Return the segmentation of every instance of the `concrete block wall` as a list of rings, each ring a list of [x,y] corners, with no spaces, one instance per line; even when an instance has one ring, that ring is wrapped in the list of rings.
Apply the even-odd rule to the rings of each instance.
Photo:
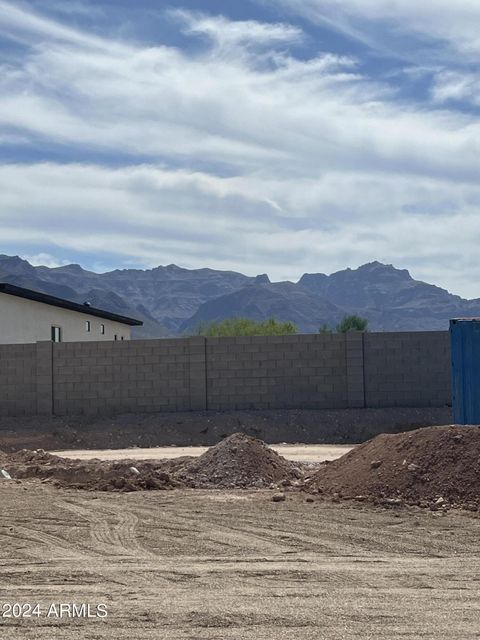
[[[189,340],[143,340],[130,341],[79,343],[60,343],[53,346],[54,413],[58,415],[73,414],[107,414],[137,412],[183,411],[190,409]]]
[[[206,347],[208,408],[212,410],[243,409],[309,408],[337,408],[347,406],[347,368],[344,337],[340,335],[316,335],[264,337],[208,338]]]
[[[44,342],[27,345],[0,345],[0,415],[64,415],[87,414],[110,415],[128,412],[167,412],[197,410],[283,409],[322,409],[378,407],[441,407],[451,403],[450,345],[448,332],[410,332],[406,333],[356,333],[326,335],[322,334],[273,337],[205,338],[103,342],[54,343]]]
[[[345,335],[346,376],[346,393],[347,399],[346,408],[362,408],[366,406],[365,401],[364,364],[364,342],[363,340],[364,334],[357,332],[350,332]]]
[[[37,411],[37,357],[36,344],[27,344],[21,345],[9,344],[0,346],[0,416],[36,415]]]
[[[397,332],[395,333],[367,333],[363,335],[364,352],[365,406],[373,408],[378,407],[439,407],[451,403],[451,369],[449,332]]]

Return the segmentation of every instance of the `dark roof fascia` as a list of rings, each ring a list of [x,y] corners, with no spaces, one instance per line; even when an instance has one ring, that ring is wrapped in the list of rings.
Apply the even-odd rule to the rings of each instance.
[[[139,320],[116,314],[106,311],[53,296],[36,291],[20,287],[6,283],[0,283],[0,293],[3,293],[66,309],[89,315],[106,319],[130,326],[142,326],[143,322]]]

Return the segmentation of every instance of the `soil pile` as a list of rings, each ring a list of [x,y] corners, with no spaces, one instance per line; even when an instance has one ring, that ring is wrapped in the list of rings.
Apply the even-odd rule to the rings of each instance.
[[[228,437],[201,455],[185,465],[178,473],[176,477],[188,486],[206,488],[216,487],[221,488],[258,488],[282,485],[286,487],[302,475],[298,467],[275,452],[262,441],[242,433],[237,433]]]
[[[210,488],[238,488],[290,486],[303,475],[301,470],[271,449],[263,442],[240,432],[227,438],[197,458],[188,457],[157,461],[125,461],[111,462],[96,460],[83,461],[58,457],[41,450],[32,451],[24,450],[9,454],[0,454],[0,468],[4,468],[14,479],[33,478],[44,481],[50,481],[59,486],[92,490],[115,491],[129,491],[151,489],[167,489],[179,486]]]
[[[23,479],[32,478],[45,481],[51,481],[57,486],[92,490],[129,492],[127,491],[170,489],[176,487],[179,483],[173,479],[171,468],[176,469],[169,461],[152,463],[127,461],[107,462],[93,459],[86,462],[58,457],[41,450],[33,451],[23,450],[13,454],[0,454],[0,467],[5,469],[13,479]],[[177,460],[175,464],[181,466],[182,462]]]
[[[337,460],[325,465],[304,484],[307,490],[346,499],[359,497],[389,504],[416,504],[433,508],[447,508],[451,506],[461,506],[477,510],[480,506],[480,427],[474,426],[465,427],[443,426],[425,428],[398,434],[382,434],[358,447]]]

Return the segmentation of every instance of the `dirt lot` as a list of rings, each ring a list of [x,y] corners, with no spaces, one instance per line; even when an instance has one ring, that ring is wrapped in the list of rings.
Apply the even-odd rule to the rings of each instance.
[[[183,456],[198,456],[207,451],[207,447],[158,447],[152,448],[107,449],[97,450],[74,450],[54,451],[50,453],[63,457],[84,460],[95,458],[102,460],[154,460],[171,459]],[[326,460],[333,460],[343,455],[353,448],[347,445],[293,445],[281,444],[270,447],[288,460],[304,462],[322,462]]]
[[[432,639],[466,640],[480,637],[480,520],[477,514],[452,510],[446,514],[410,507],[383,509],[355,503],[335,504],[293,492],[288,494],[285,502],[273,503],[269,491],[225,491],[181,490],[120,494],[64,490],[32,480],[0,483],[0,602],[41,603],[41,616],[33,619],[1,619],[1,639],[62,639],[249,640]],[[46,618],[48,605],[62,603],[108,604],[108,619]]]

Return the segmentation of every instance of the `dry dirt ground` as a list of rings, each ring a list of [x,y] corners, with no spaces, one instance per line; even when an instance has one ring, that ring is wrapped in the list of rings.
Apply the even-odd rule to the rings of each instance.
[[[0,449],[7,451],[16,451],[23,448],[32,449],[84,449],[123,448],[133,446],[146,447],[214,445],[229,435],[240,431],[269,443],[284,442],[314,444],[356,444],[367,440],[381,433],[395,433],[424,426],[450,423],[452,419],[451,408],[396,408],[328,410],[285,410],[206,412],[190,412],[127,414],[112,416],[33,416],[11,417],[0,416]]]
[[[108,461],[117,460],[154,460],[171,459],[183,456],[198,456],[207,451],[209,447],[180,447],[173,446],[169,447],[141,448],[88,450],[73,450],[51,451],[51,453],[63,457],[84,460],[95,458]],[[279,444],[270,447],[286,459],[297,462],[321,462],[338,458],[351,450],[353,446],[343,445],[301,445]]]
[[[467,640],[480,637],[480,518],[471,512],[451,511],[445,515],[416,508],[385,509],[355,503],[335,504],[294,492],[287,493],[286,502],[272,503],[270,491],[171,490],[120,494],[66,490],[32,481],[0,481],[0,603],[40,603],[39,618],[0,619],[0,639],[139,640],[251,640],[430,639]],[[47,618],[46,613],[51,603],[70,603],[107,604],[108,618]]]

